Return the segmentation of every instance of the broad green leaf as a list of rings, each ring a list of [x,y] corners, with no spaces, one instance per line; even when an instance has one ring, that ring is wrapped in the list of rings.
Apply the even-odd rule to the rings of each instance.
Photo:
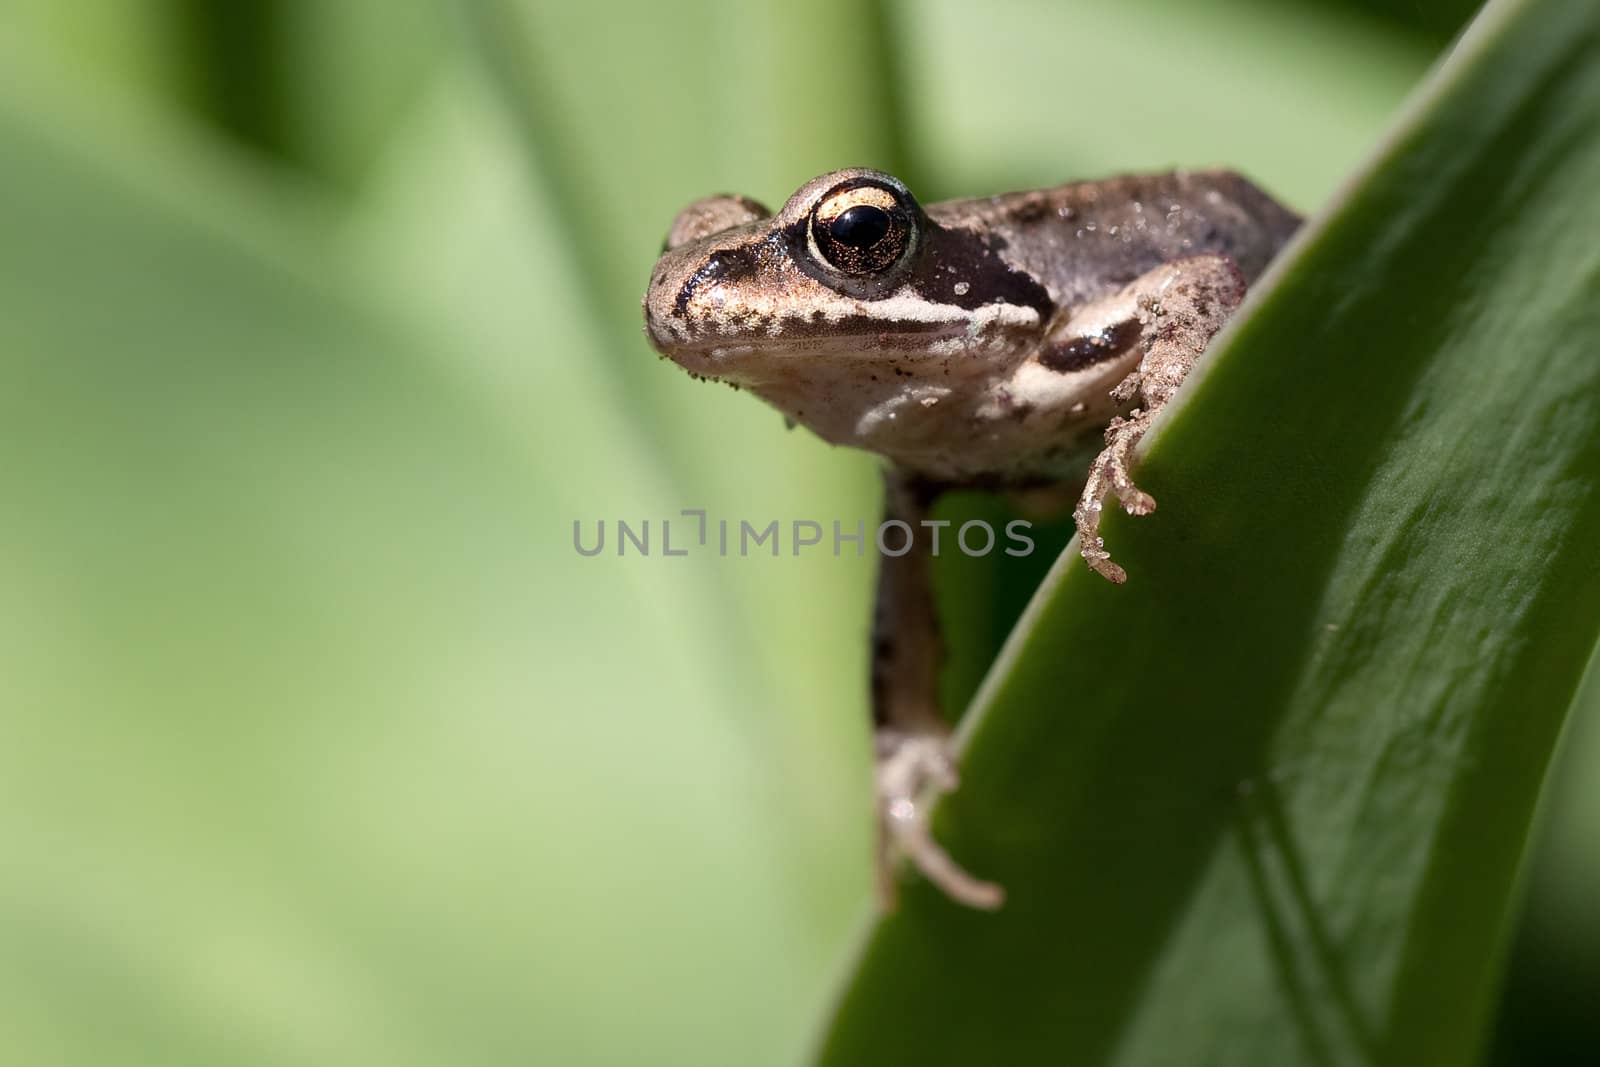
[[[1589,3],[1494,2],[1414,103],[1378,156],[1263,286],[1148,450],[1143,479],[1162,507],[1148,520],[1110,519],[1104,533],[1134,577],[1113,589],[1065,553],[969,714],[963,789],[941,807],[939,829],[959,856],[1012,891],[998,916],[964,912],[921,883],[908,886],[902,909],[873,929],[823,1040],[820,1063],[1071,1062],[1089,1064],[1463,1064],[1472,1061],[1484,1029],[1512,886],[1547,759],[1600,628],[1600,358],[1600,228],[1591,200],[1600,183],[1600,15]]]

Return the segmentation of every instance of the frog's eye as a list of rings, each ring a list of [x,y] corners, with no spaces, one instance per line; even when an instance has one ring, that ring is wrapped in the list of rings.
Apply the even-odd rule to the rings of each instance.
[[[822,197],[810,216],[809,241],[811,253],[825,265],[842,274],[859,277],[883,273],[903,261],[915,237],[913,215],[899,191],[870,180],[838,187]]]

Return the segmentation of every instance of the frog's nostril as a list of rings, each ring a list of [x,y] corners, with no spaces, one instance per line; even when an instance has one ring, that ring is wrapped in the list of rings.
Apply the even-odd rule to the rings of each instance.
[[[687,278],[675,301],[674,314],[679,317],[686,317],[689,302],[702,288],[740,283],[756,275],[759,270],[755,254],[749,248],[738,247],[713,251],[705,262]]]

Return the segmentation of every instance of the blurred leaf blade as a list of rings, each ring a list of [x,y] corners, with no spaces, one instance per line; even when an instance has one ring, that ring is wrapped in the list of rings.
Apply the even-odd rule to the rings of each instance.
[[[29,53],[32,62],[101,86],[116,93],[176,107],[199,107],[200,97],[186,43],[186,0],[105,0],[92,6],[55,4],[47,0],[13,0],[0,14],[0,45],[14,54]]]
[[[598,336],[596,370],[615,381],[614,404],[658,453],[654,460],[680,495],[674,507],[706,509],[710,523],[782,523],[839,520],[845,533],[875,521],[880,504],[870,456],[821,446],[805,432],[787,432],[777,413],[725,387],[693,381],[655,355],[643,337],[639,303],[670,220],[687,202],[718,190],[737,190],[776,206],[804,177],[865,158],[883,163],[888,115],[852,103],[877,97],[883,40],[855,31],[860,6],[840,0],[802,7],[705,0],[673,5],[627,0],[603,6],[604,32],[595,32],[595,9],[512,0],[459,3],[475,52],[520,134],[531,178],[554,202],[571,289]],[[831,813],[860,809],[860,791],[869,780],[864,681],[872,561],[851,552],[744,556],[737,547],[700,576],[723,604],[707,654],[742,683],[743,704],[728,708],[730,731],[764,739],[760,763],[798,809]],[[852,819],[819,829],[837,867],[811,865],[795,896],[827,902],[836,930],[852,921],[839,902],[839,885],[869,890],[867,827]],[[831,47],[827,78],[817,79],[817,26],[851,25]],[[561,360],[571,356],[538,337],[536,320],[524,340],[526,359]],[[628,69],[628,79],[595,79],[601,69]],[[780,825],[774,840],[796,841],[793,825]],[[613,492],[614,507],[633,507]]]
[[[1572,711],[1544,797],[1537,848],[1529,864],[1528,885],[1517,936],[1509,954],[1507,982],[1496,1030],[1495,1055],[1485,1061],[1497,1065],[1569,1062],[1600,1046],[1600,1022],[1593,1014],[1594,991],[1600,988],[1600,917],[1592,903],[1600,897],[1600,856],[1593,843],[1600,838],[1600,672],[1593,663]]]
[[[7,69],[0,101],[0,260],[4,523],[0,725],[0,902],[1,1061],[13,1062],[417,1063],[618,1059],[634,1039],[601,1019],[621,990],[661,1063],[751,1062],[805,1026],[793,1002],[815,997],[827,961],[781,861],[756,761],[727,724],[749,693],[706,645],[723,612],[695,571],[636,558],[579,559],[571,523],[671,515],[678,504],[633,426],[612,402],[595,332],[577,310],[548,210],[491,149],[470,157],[482,186],[438,188],[430,206],[489,189],[474,203],[529,262],[491,264],[543,284],[535,358],[492,378],[505,345],[381,294],[359,256],[353,272],[318,226],[261,193],[248,160],[210,170],[215,144],[161,158],[184,134],[128,144]],[[708,992],[700,1016],[653,990],[680,984]],[[643,866],[660,912],[627,903]],[[628,670],[597,670],[595,650],[621,644]],[[758,984],[744,978],[772,958],[792,965]]]
[[[1301,210],[1317,207],[1331,195],[1338,179],[1366,155],[1400,98],[1415,85],[1438,49],[1434,41],[1332,3],[1262,3],[1257,0],[1128,0],[996,1],[979,11],[961,0],[894,0],[906,55],[904,88],[914,156],[930,188],[915,187],[925,197],[982,195],[1005,188],[1034,188],[1124,171],[1227,165],[1241,170]],[[1360,56],[1359,73],[1351,71],[1351,56]]]
[[[1106,538],[1136,577],[1114,590],[1064,556],[975,706],[962,791],[940,808],[944,834],[974,869],[1007,882],[1013,896],[997,918],[962,913],[920,884],[873,933],[824,1040],[820,1063],[1030,1061],[1070,1048],[1077,1063],[1471,1063],[1483,1031],[1512,883],[1547,758],[1600,626],[1600,578],[1587,547],[1600,539],[1600,238],[1588,200],[1600,177],[1600,15],[1582,3],[1493,3],[1380,155],[1242,319],[1150,447],[1144,479],[1162,505],[1150,520],[1108,520]]]

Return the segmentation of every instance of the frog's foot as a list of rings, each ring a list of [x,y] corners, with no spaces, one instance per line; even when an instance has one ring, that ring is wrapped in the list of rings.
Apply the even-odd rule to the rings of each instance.
[[[1131,476],[1132,451],[1147,429],[1154,413],[1136,409],[1128,418],[1115,418],[1109,425],[1105,435],[1106,447],[1093,462],[1074,516],[1080,539],[1081,554],[1092,569],[1114,583],[1121,584],[1126,581],[1126,572],[1111,559],[1098,532],[1105,501],[1113,494],[1130,515],[1146,515],[1155,510],[1156,500],[1135,485]]]
[[[975,878],[959,866],[932,837],[927,815],[936,796],[953,791],[960,781],[946,738],[924,733],[900,736],[885,730],[879,736],[877,783],[880,823],[879,887],[885,910],[893,909],[895,898],[892,864],[897,853],[910,860],[924,876],[957,902],[982,910],[994,910],[1002,904],[1005,892],[1001,886]]]
[[[1133,450],[1155,417],[1176,392],[1209,343],[1244,297],[1245,281],[1236,263],[1223,256],[1199,256],[1164,264],[1133,281],[1118,297],[1132,302],[1141,326],[1140,335],[1146,348],[1138,367],[1109,392],[1113,400],[1126,404],[1138,396],[1144,402],[1126,418],[1113,419],[1106,432],[1106,448],[1092,464],[1075,516],[1084,558],[1094,570],[1118,585],[1126,580],[1126,572],[1111,560],[1097,532],[1105,500],[1114,493],[1128,513],[1141,516],[1155,510],[1155,501],[1133,483],[1130,472]]]

